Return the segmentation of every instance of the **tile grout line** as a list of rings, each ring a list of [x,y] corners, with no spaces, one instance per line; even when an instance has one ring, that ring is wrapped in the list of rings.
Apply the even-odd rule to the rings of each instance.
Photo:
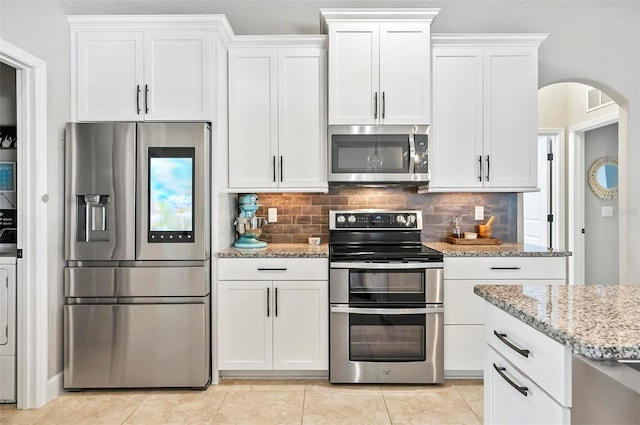
[[[483,418],[480,418],[473,408],[471,406],[467,400],[462,393],[458,390],[458,386],[454,384],[452,386],[454,387],[456,391],[460,396],[469,409],[479,422],[481,425],[485,422],[483,422]]]
[[[300,424],[303,425],[304,421],[304,413],[306,400],[306,396],[308,384],[305,383],[305,388],[303,394],[303,401],[302,406],[301,419]]]
[[[145,395],[141,400],[140,402],[132,412],[125,418],[121,425],[125,425],[130,417],[134,414],[147,399],[148,395]]]
[[[230,391],[225,391],[225,394],[223,399],[220,405],[212,419],[212,420],[214,424],[217,417],[220,413],[224,404],[230,393],[228,392]]]
[[[380,388],[381,393],[387,414],[389,419],[389,423],[392,425],[393,425],[393,421],[390,414],[386,399],[384,391]]]

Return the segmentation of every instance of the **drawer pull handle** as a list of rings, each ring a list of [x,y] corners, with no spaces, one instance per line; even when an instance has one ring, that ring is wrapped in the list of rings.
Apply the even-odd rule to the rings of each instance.
[[[503,371],[507,370],[505,369],[507,368],[497,366],[494,362],[493,364],[494,368],[502,378],[525,397],[528,395],[527,390],[528,392],[528,387],[524,386],[520,386],[518,385],[506,376]]]
[[[526,349],[522,349],[516,346],[510,342],[506,339],[507,335],[508,334],[502,333],[498,333],[495,329],[493,332],[496,337],[510,348],[517,352],[519,354],[526,358],[528,358],[530,353],[530,351]]]
[[[287,271],[287,268],[257,268],[258,271]]]
[[[270,288],[267,288],[267,317],[271,316],[270,315]]]
[[[521,267],[492,267],[489,269],[494,270],[521,270]]]

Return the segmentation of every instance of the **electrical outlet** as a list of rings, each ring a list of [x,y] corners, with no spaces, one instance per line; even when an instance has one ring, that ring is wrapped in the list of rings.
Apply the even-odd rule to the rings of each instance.
[[[277,221],[277,208],[268,208],[268,219],[267,219],[269,223],[276,223]]]
[[[475,206],[475,220],[484,220],[484,207],[482,206]]]
[[[613,217],[614,214],[612,206],[602,206],[601,211],[601,216],[604,217]]]

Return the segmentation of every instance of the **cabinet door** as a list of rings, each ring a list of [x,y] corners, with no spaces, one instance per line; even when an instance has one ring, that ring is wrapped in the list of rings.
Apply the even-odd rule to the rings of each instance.
[[[229,50],[229,187],[234,188],[247,188],[252,189],[277,187],[279,178],[277,174],[278,161],[277,142],[277,50],[273,48],[238,48]]]
[[[326,50],[319,48],[279,49],[278,58],[278,126],[279,154],[279,184],[281,188],[327,187],[327,174],[326,158],[327,154],[326,113]]]
[[[380,123],[385,124],[412,125],[430,123],[430,25],[426,23],[386,23],[380,25]]]
[[[444,331],[444,362],[445,376],[448,378],[467,378],[482,377],[485,341],[483,325],[453,325],[445,324]]]
[[[269,305],[272,297],[270,281],[218,281],[218,367],[222,370],[268,370],[272,368],[272,317],[274,313]]]
[[[498,188],[536,188],[537,181],[537,47],[507,47],[493,47],[485,49],[484,70],[485,88],[484,105],[485,117],[484,140],[485,171],[484,181],[485,187]]]
[[[431,188],[482,188],[481,178],[482,168],[479,160],[482,154],[483,105],[482,48],[462,48],[455,46],[433,46],[433,116],[430,145]]]
[[[143,119],[143,92],[143,32],[82,32],[77,35],[77,85],[76,89],[77,103],[77,121],[138,121]]]
[[[146,120],[206,120],[210,119],[211,100],[210,96],[211,88],[211,45],[209,32],[146,32],[145,37],[145,92],[145,100]]]
[[[274,312],[273,327],[274,339],[273,343],[274,351],[274,369],[285,370],[328,370],[328,281],[275,281],[274,286]]]
[[[342,24],[336,23],[329,26],[329,125],[341,124],[356,125],[369,125],[378,123],[380,114],[378,102],[380,97],[379,88],[379,23],[354,23]]]

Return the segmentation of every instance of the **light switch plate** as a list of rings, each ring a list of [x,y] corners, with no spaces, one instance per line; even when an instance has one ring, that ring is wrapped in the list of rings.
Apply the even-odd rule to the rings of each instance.
[[[613,217],[613,207],[611,206],[602,206],[601,211],[601,216],[604,217]]]
[[[277,208],[268,208],[268,219],[267,219],[269,223],[276,223],[277,221]]]
[[[484,220],[484,207],[482,206],[475,206],[475,220]]]

